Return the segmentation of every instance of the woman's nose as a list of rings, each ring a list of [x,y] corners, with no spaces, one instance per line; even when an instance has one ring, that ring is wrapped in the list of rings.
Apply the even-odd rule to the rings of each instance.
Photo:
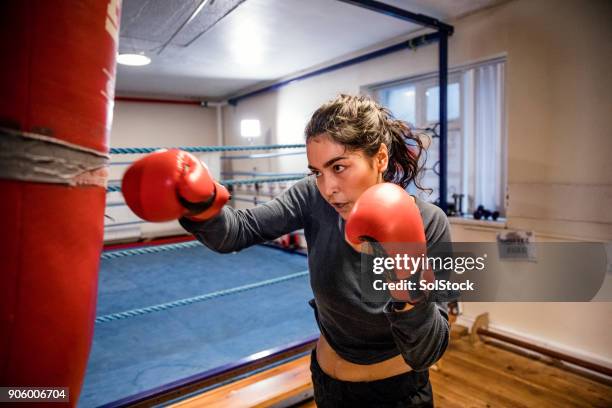
[[[323,181],[323,185],[321,189],[321,190],[326,198],[327,197],[331,202],[331,200],[335,194],[336,194],[340,191],[338,182],[333,177],[329,177],[328,179]]]

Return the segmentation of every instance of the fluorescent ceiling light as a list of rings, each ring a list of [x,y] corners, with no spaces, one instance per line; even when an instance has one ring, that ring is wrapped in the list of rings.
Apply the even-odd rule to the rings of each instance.
[[[151,59],[145,55],[141,54],[119,54],[117,57],[117,61],[119,64],[131,66],[144,66],[150,64]]]
[[[235,60],[238,64],[252,67],[260,65],[263,61],[263,55],[264,49],[261,38],[261,28],[256,25],[253,21],[243,19],[235,25],[232,32],[230,49]]]

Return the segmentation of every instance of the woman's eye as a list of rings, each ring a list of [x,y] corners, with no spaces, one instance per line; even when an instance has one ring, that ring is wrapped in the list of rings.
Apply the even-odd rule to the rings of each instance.
[[[336,173],[342,172],[346,167],[347,166],[341,165],[334,165],[333,168]]]

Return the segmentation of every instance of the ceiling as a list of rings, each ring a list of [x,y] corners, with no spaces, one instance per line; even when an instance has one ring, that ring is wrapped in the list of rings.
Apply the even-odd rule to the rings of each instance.
[[[121,95],[160,95],[215,100],[222,100],[258,85],[324,64],[409,34],[422,27],[335,0],[124,0],[121,21],[120,52],[143,52],[152,58],[151,65],[140,67],[118,66],[117,93]],[[445,21],[500,2],[500,0],[386,0],[388,4]],[[193,18],[189,20],[202,3],[201,11]]]

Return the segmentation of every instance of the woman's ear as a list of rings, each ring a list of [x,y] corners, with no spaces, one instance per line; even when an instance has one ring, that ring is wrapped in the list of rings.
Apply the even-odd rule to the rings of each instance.
[[[379,170],[379,171],[383,172],[387,170],[389,160],[388,149],[386,145],[387,144],[382,143],[381,144],[378,151],[375,156],[375,164]]]

